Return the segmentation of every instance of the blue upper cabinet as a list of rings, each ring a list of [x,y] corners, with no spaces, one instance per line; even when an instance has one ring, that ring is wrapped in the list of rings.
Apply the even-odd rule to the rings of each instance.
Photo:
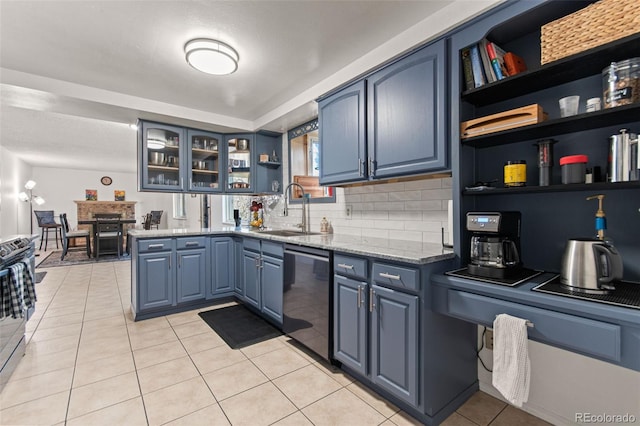
[[[447,65],[446,40],[440,40],[415,52],[355,83],[319,101],[319,110],[321,153],[320,184],[336,184],[429,173],[449,169],[448,146],[446,142],[447,129],[446,74]]]
[[[367,79],[368,123],[369,175],[375,178],[381,178],[443,170],[447,165],[446,125],[447,105],[445,100],[446,88],[446,63],[445,41],[441,40],[375,73]]]
[[[138,156],[139,163],[138,172],[138,190],[180,192],[186,190],[186,175],[185,171],[186,157],[185,143],[186,133],[184,128],[151,122],[141,122],[139,131]]]
[[[223,140],[222,135],[198,130],[189,129],[187,132],[186,147],[187,157],[186,167],[188,178],[188,187],[189,192],[198,192],[205,193],[222,191],[221,179],[223,170],[226,166],[225,155],[226,152],[222,149],[223,145]]]
[[[366,179],[364,167],[366,160],[366,127],[365,122],[366,112],[365,81],[360,81],[319,102],[319,135],[321,143],[320,168],[320,183],[324,185],[328,184],[350,182]]]
[[[253,173],[255,160],[255,134],[235,134],[225,136],[225,148],[227,151],[227,168],[225,190],[228,192],[241,192],[250,193],[255,192],[254,187],[254,177]]]

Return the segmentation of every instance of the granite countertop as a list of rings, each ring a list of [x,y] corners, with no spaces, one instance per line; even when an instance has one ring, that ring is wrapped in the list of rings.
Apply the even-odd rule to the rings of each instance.
[[[129,230],[127,234],[136,239],[162,238],[186,236],[209,235],[234,235],[246,237],[253,237],[261,239],[330,250],[339,252],[380,258],[394,261],[417,264],[426,264],[454,258],[453,250],[443,248],[440,244],[416,242],[412,241],[382,238],[367,237],[339,234],[324,234],[292,236],[281,236],[265,234],[258,231],[243,227],[239,231],[230,226],[222,227],[195,229]]]
[[[30,239],[28,240],[32,241],[38,238],[39,238],[39,234],[35,233],[33,234],[19,234],[9,235],[0,239],[0,243],[2,243],[12,241],[16,239],[25,238]]]

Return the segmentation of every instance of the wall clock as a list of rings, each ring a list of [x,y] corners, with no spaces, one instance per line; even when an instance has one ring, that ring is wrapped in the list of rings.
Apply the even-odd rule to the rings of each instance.
[[[112,181],[112,178],[108,176],[103,176],[101,179],[101,183],[106,186],[111,185]]]

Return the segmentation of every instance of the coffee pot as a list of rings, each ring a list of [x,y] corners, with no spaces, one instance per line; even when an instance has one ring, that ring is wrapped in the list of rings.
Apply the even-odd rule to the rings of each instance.
[[[568,240],[562,260],[561,275],[561,283],[572,290],[588,293],[599,294],[615,289],[613,281],[623,279],[623,263],[620,254],[612,244],[598,239],[580,238]]]
[[[520,249],[520,212],[468,212],[467,217],[467,230],[473,232],[470,242],[470,262],[468,266],[469,273],[478,276],[504,279],[521,270]]]

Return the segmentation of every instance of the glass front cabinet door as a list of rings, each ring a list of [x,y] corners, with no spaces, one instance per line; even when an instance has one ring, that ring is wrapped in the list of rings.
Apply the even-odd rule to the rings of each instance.
[[[139,170],[139,185],[140,189],[160,191],[177,192],[184,190],[185,180],[184,168],[180,166],[183,162],[185,153],[183,148],[184,144],[185,132],[183,128],[156,123],[142,122],[139,134],[141,138],[139,145],[139,158],[141,162]]]
[[[187,168],[189,177],[188,184],[188,191],[205,193],[210,192],[221,192],[223,188],[221,182],[221,174],[223,163],[223,137],[219,134],[206,132],[198,130],[189,129],[187,132],[188,164]]]
[[[252,168],[254,144],[255,138],[253,134],[240,134],[238,135],[227,135],[225,144],[227,151],[227,173],[226,192],[253,192],[253,183]]]

